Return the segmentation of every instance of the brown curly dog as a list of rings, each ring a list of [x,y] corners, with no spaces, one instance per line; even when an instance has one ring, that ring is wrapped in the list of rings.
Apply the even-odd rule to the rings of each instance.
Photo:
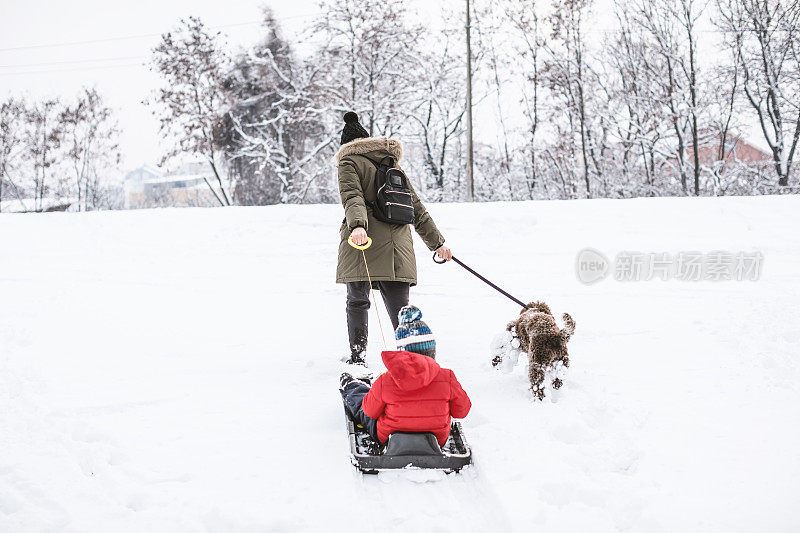
[[[565,368],[569,366],[569,357],[566,345],[575,330],[575,322],[569,314],[563,313],[564,329],[559,329],[549,307],[546,303],[537,301],[528,304],[529,309],[523,309],[518,318],[508,324],[507,330],[512,332],[519,340],[521,350],[527,353],[529,360],[529,378],[533,394],[540,400],[545,397],[544,384],[547,369],[555,369],[562,364]],[[563,383],[559,377],[555,377],[551,385],[556,389],[560,388]]]

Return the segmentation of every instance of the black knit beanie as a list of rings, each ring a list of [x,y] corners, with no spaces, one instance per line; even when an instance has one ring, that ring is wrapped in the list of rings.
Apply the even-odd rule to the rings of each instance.
[[[359,119],[356,113],[351,111],[346,113],[344,116],[345,125],[342,131],[341,138],[341,144],[345,144],[356,139],[369,137],[368,133],[359,122]]]

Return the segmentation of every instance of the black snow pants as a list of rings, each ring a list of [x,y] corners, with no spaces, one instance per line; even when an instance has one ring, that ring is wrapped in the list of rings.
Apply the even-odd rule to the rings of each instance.
[[[363,359],[366,350],[368,334],[368,311],[370,307],[369,282],[365,281],[347,282],[346,313],[350,348],[352,358]],[[393,334],[398,325],[398,315],[401,308],[408,305],[409,299],[410,284],[406,282],[390,281],[373,281],[373,287],[380,290],[385,305],[392,322],[393,330],[386,335]]]
[[[369,417],[363,412],[362,405],[363,399],[370,390],[370,386],[361,381],[355,380],[347,384],[344,389],[340,391],[342,395],[346,409],[355,422],[365,428],[376,442],[380,442],[377,435],[377,421]]]

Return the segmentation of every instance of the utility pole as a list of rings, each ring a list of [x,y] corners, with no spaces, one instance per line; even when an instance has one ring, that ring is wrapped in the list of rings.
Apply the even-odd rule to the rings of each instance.
[[[467,105],[466,111],[467,115],[467,170],[466,174],[467,182],[467,201],[474,201],[473,159],[473,129],[472,106],[472,68],[471,64],[470,11],[470,0],[466,0],[466,34],[467,56],[467,89],[466,91]]]

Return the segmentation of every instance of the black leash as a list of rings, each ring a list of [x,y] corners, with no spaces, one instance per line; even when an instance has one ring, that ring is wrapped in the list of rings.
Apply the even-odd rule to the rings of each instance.
[[[528,305],[524,303],[507,292],[492,282],[490,281],[454,256],[451,259],[461,266],[469,272],[496,290],[516,303],[526,309],[529,309]],[[434,252],[433,257],[434,262],[438,264],[444,264],[447,260],[438,261],[436,252]]]

